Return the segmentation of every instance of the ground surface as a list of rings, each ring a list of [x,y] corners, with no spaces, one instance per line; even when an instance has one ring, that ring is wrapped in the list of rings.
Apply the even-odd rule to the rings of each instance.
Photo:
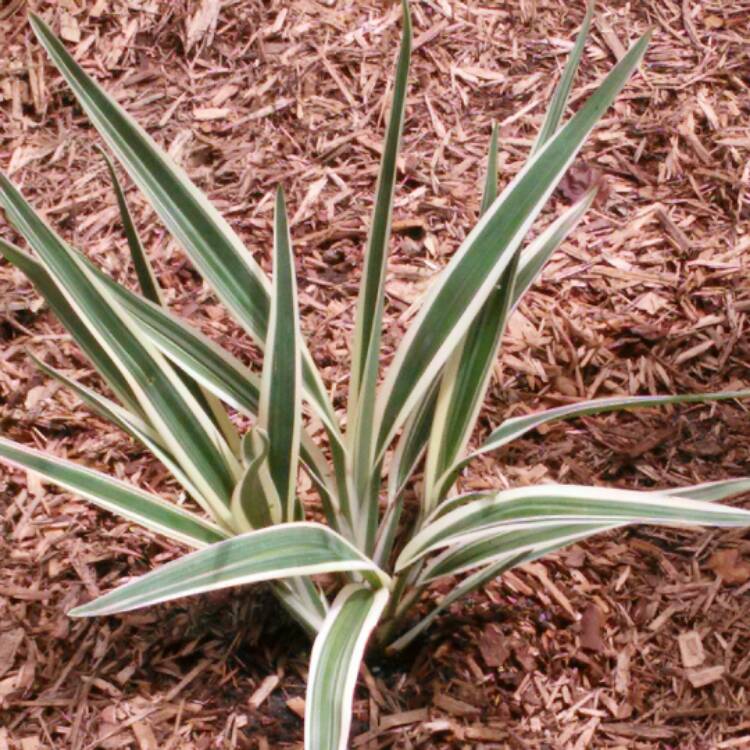
[[[750,387],[750,284],[748,277],[750,198],[750,6],[745,2],[642,0],[601,4],[573,107],[639,32],[656,27],[646,64],[589,142],[583,165],[551,202],[551,216],[576,196],[591,167],[606,175],[609,193],[555,258],[512,322],[481,428],[497,423],[503,416],[592,396]],[[749,746],[750,544],[741,533],[663,531],[643,528],[592,541],[506,577],[451,612],[400,662],[371,662],[357,695],[353,746],[361,748],[720,748]],[[399,28],[399,8],[372,2],[65,1],[28,3],[43,12],[86,66],[192,174],[268,268],[272,189],[280,181],[289,194],[306,330],[322,370],[343,406],[353,305]],[[0,469],[0,749],[297,747],[308,645],[261,590],[235,591],[100,621],[71,621],[64,614],[72,606],[179,553],[179,549],[21,474]],[[387,315],[386,356],[403,331],[427,282],[453,252],[476,216],[490,122],[500,122],[502,182],[520,168],[583,12],[582,2],[413,0],[416,40],[396,208]],[[121,279],[126,277],[124,242],[94,136],[24,22],[26,3],[9,0],[0,12],[0,165],[60,230]],[[473,488],[554,480],[633,487],[671,486],[750,474],[750,422],[743,407],[733,404],[589,419],[550,428],[477,465],[465,482]],[[2,432],[167,493],[162,472],[132,443],[94,418],[71,396],[33,370],[26,350],[86,381],[92,374],[19,274],[0,264]],[[129,191],[135,214],[173,304],[219,341],[250,360],[254,356],[135,191]],[[697,673],[687,671],[679,637],[700,641],[705,655]]]

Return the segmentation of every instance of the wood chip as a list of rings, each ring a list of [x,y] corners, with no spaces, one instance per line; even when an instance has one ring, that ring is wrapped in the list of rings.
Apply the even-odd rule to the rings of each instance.
[[[686,670],[686,675],[689,681],[694,688],[699,688],[715,682],[721,679],[725,672],[725,668],[722,664],[715,666]]]
[[[275,674],[267,676],[253,693],[248,701],[249,705],[252,709],[258,709],[277,687],[280,681],[279,675]]]
[[[694,630],[689,632],[681,633],[678,637],[678,641],[683,667],[690,668],[700,666],[705,659],[705,653],[700,635]]]

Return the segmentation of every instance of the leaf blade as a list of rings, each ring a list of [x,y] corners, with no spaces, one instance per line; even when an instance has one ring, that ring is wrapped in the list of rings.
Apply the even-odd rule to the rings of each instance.
[[[202,547],[226,539],[226,533],[218,527],[185,510],[164,501],[156,496],[101,473],[78,465],[67,460],[50,456],[31,448],[0,437],[0,459],[11,465],[31,471],[60,486],[84,497],[98,506],[154,531],[195,547]]]
[[[346,750],[352,714],[353,693],[366,642],[389,599],[387,590],[381,589],[375,592],[363,585],[351,584],[343,589],[335,601],[313,646],[307,692],[305,730],[305,750]]]
[[[298,522],[277,525],[236,536],[169,563],[90,602],[71,611],[70,617],[97,616],[127,611],[185,596],[263,581],[340,571],[358,571],[376,586],[389,585],[388,576],[342,537],[327,527],[312,522]]]
[[[459,342],[510,261],[533,221],[581,147],[585,138],[622,88],[644,54],[649,38],[648,33],[636,42],[572,119],[539,151],[510,184],[472,231],[442,273],[398,348],[379,396],[379,422],[376,455],[382,454],[403,422]]]

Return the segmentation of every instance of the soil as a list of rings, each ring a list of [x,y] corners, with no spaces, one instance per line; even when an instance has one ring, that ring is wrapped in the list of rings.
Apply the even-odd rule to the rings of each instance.
[[[117,209],[93,131],[30,32],[25,11],[34,7],[53,25],[76,57],[189,172],[269,270],[273,189],[281,182],[288,194],[305,333],[338,409],[345,408],[352,320],[400,28],[399,4],[324,0],[279,3],[249,0],[9,1],[0,12],[0,167],[59,231],[120,280],[134,283]],[[607,115],[545,212],[543,224],[570,204],[594,179],[607,182],[598,203],[553,259],[510,323],[477,437],[508,416],[596,396],[750,388],[750,159],[750,2],[600,1],[571,105],[574,110],[638,35],[655,28],[645,63]],[[452,608],[411,650],[394,659],[369,659],[357,688],[352,735],[354,748],[750,748],[750,542],[743,531],[636,528],[590,540],[508,574]],[[300,748],[309,643],[262,587],[245,588],[93,621],[68,619],[68,609],[184,551],[23,473],[0,467],[0,750],[124,748]],[[583,2],[413,0],[415,44],[391,246],[383,362],[387,364],[424,291],[476,220],[491,122],[500,124],[500,183],[506,184],[523,164],[582,17]],[[746,403],[730,402],[602,416],[553,425],[477,462],[461,481],[465,490],[553,481],[643,488],[671,487],[750,474],[750,426]],[[38,373],[27,352],[92,385],[99,381],[20,273],[0,262],[0,422],[3,434],[106,471],[170,497],[175,491],[162,468],[129,439],[93,416],[75,397]],[[139,193],[127,183],[131,208],[172,307],[256,368],[261,358],[193,270]],[[423,608],[454,584],[435,586]],[[3,222],[1,236],[19,239]]]

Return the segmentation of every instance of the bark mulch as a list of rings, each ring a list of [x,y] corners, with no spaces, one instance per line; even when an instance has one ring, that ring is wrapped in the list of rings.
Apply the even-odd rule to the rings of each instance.
[[[273,187],[281,181],[289,194],[305,331],[339,409],[344,409],[352,318],[399,32],[400,8],[392,3],[299,0],[284,4],[255,0],[9,1],[0,10],[0,166],[59,230],[120,279],[133,281],[113,196],[92,130],[37,45],[24,18],[28,6],[45,14],[76,56],[192,175],[268,269]],[[750,2],[711,0],[601,0],[572,105],[576,107],[639,32],[656,29],[644,66],[606,117],[544,215],[551,218],[595,180],[606,181],[606,193],[547,268],[512,320],[482,420],[482,432],[506,416],[596,396],[750,388],[750,233]],[[352,735],[354,748],[750,748],[750,543],[742,532],[665,530],[643,527],[595,538],[507,575],[449,612],[411,651],[394,660],[371,660],[360,676]],[[94,621],[67,619],[69,608],[180,554],[181,550],[18,471],[0,470],[0,750],[124,748],[279,748],[300,746],[308,643],[262,588],[235,590]],[[383,360],[387,363],[426,287],[475,221],[491,121],[500,123],[500,179],[506,184],[526,156],[583,14],[583,2],[413,0],[415,47],[394,221]],[[555,425],[475,464],[463,488],[499,487],[552,480],[644,488],[674,486],[750,474],[750,420],[740,403],[618,414]],[[171,496],[175,491],[161,468],[128,439],[90,415],[75,397],[38,373],[27,352],[92,385],[98,380],[21,276],[4,263],[0,267],[0,420],[3,433]],[[134,188],[128,190],[131,206],[173,307],[257,368],[259,360]]]

